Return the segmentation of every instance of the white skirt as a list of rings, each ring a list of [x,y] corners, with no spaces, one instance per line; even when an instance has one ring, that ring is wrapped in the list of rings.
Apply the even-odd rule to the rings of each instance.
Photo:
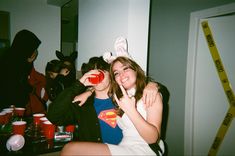
[[[109,149],[111,153],[111,155],[118,155],[116,156],[121,155],[130,155],[134,156],[132,155],[153,156],[157,154],[150,148],[148,144],[136,144],[130,145],[132,144],[126,145],[128,144],[115,145],[111,144],[107,144]],[[164,153],[165,147],[164,149],[164,144],[162,140],[160,140],[159,143],[159,145],[162,151],[162,154],[160,151],[159,154],[160,156]]]
[[[137,144],[130,146],[121,145],[117,145],[107,144],[111,153],[111,155],[133,155],[131,156],[136,155],[141,155],[148,156],[146,155],[152,156],[156,155],[151,149],[147,144],[147,146],[145,145],[140,145],[142,144],[137,145]]]

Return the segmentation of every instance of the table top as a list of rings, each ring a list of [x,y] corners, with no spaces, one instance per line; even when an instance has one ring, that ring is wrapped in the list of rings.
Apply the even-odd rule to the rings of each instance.
[[[33,125],[32,118],[26,118],[23,120],[27,121],[27,126],[24,137],[25,141],[23,148],[17,151],[8,151],[8,149],[6,147],[6,143],[8,139],[12,136],[11,129],[11,123],[9,123],[3,126],[4,125],[0,125],[0,155],[8,156],[13,155],[20,155],[25,156],[29,155],[31,156],[48,153],[59,151],[63,148],[63,146],[69,141],[56,141],[53,139],[47,139],[42,135],[40,134],[40,130],[36,127]]]

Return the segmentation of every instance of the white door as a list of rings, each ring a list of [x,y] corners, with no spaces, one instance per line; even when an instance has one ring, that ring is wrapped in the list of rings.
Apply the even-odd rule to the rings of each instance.
[[[235,21],[235,5],[232,5],[234,10],[230,12],[214,17],[211,15],[208,17],[199,19],[196,28],[197,29],[193,46],[194,49],[193,54],[188,54],[188,60],[186,98],[186,105],[190,104],[186,109],[186,114],[185,119],[189,120],[185,125],[185,154],[195,155],[207,155],[216,136],[218,130],[230,106],[224,91],[206,41],[203,32],[201,25],[201,21],[207,20],[211,30],[223,64],[229,80],[235,94]],[[217,155],[235,155],[235,120],[233,120],[219,148]],[[189,53],[192,53],[190,46],[189,47]],[[187,142],[190,145],[186,145]]]

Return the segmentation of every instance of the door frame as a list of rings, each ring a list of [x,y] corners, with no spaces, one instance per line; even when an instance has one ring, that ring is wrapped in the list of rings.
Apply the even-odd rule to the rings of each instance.
[[[197,47],[197,43],[198,35],[200,24],[200,19],[204,19],[212,17],[221,16],[233,13],[235,13],[235,3],[231,3],[229,4],[220,6],[203,10],[197,11],[190,14],[189,38],[188,43],[188,50],[187,63],[186,84],[185,105],[185,116],[184,137],[184,155],[193,155],[194,153],[193,149],[194,133],[194,108],[195,102],[194,104],[195,97],[194,99],[195,89],[195,79],[196,71],[195,69],[196,65]]]

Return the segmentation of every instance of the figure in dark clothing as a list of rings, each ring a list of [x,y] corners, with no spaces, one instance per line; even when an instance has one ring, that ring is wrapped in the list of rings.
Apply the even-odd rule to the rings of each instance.
[[[61,125],[78,124],[79,128],[78,136],[80,140],[86,141],[101,142],[105,142],[117,144],[121,140],[122,136],[121,131],[119,127],[110,123],[104,121],[100,119],[99,115],[105,112],[114,114],[114,106],[111,99],[108,95],[109,86],[110,82],[108,70],[109,70],[109,65],[101,58],[95,57],[91,59],[87,64],[83,63],[82,69],[84,76],[78,81],[66,89],[62,92],[57,97],[49,106],[47,117],[51,122],[57,125]],[[91,73],[96,71],[87,72],[94,69],[98,69],[103,71],[106,75],[103,81],[92,89],[93,94],[91,96],[91,91],[87,91],[90,96],[87,100],[83,107],[79,107],[76,103],[72,103],[74,97],[79,94],[84,92],[92,84],[88,82],[88,78]]]
[[[45,71],[46,75],[46,91],[49,97],[50,102],[51,101],[54,101],[58,94],[63,91],[65,87],[67,87],[65,80],[66,75],[61,74],[61,72],[63,69],[63,62],[59,60],[55,59],[47,63]]]
[[[57,51],[56,52],[56,56],[61,60],[54,59],[47,63],[45,72],[46,74],[47,83],[46,84],[46,89],[48,96],[49,94],[49,99],[51,102],[55,100],[58,95],[66,88],[72,85],[76,80],[76,74],[75,61],[77,57],[77,53],[75,52],[68,56],[64,56],[61,52]]]
[[[1,74],[0,79],[0,107],[1,109],[11,106],[9,105],[14,105],[17,107],[25,107],[29,100],[29,95],[32,91],[32,88],[29,83],[28,80],[29,75],[33,67],[33,61],[37,58],[38,52],[37,50],[41,42],[35,34],[28,30],[20,30],[15,36],[11,46],[1,55],[0,62],[1,69],[3,74]]]
[[[56,50],[56,55],[59,60],[63,62],[64,66],[64,68],[67,68],[68,74],[66,76],[66,80],[65,84],[66,82],[68,86],[76,81],[76,69],[75,62],[77,58],[78,53],[77,52],[77,51],[72,52],[70,55],[66,56],[61,52],[57,51]]]

